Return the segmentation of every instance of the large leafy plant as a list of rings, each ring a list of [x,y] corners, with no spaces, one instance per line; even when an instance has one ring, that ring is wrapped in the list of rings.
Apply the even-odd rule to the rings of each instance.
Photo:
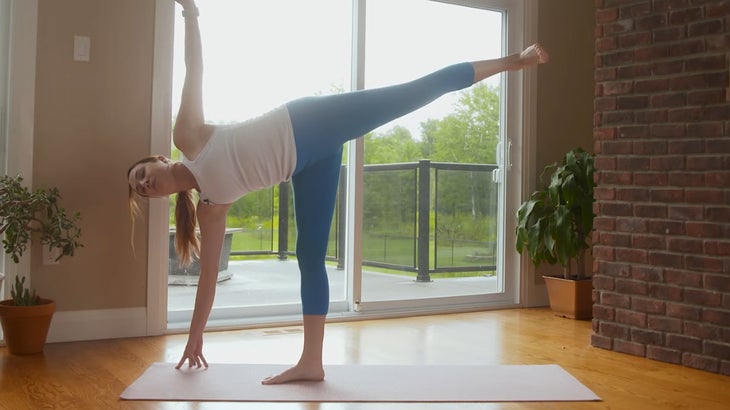
[[[590,234],[593,228],[594,178],[594,156],[578,147],[565,154],[562,164],[554,163],[546,166],[541,176],[541,180],[546,173],[553,169],[549,184],[545,189],[536,191],[521,205],[517,212],[516,247],[520,254],[526,249],[531,260],[537,266],[544,262],[551,264],[559,263],[564,269],[564,278],[569,279],[583,279],[585,275],[585,255],[590,246]],[[577,265],[576,274],[572,270],[572,262],[575,258]]]
[[[81,231],[77,224],[80,219],[79,212],[70,214],[58,204],[62,196],[57,188],[45,189],[39,189],[34,192],[22,185],[22,177],[10,177],[5,175],[0,178],[0,235],[4,235],[2,243],[5,252],[15,263],[19,263],[21,257],[26,250],[33,233],[38,234],[41,245],[48,246],[50,253],[57,252],[56,261],[65,256],[73,256],[76,248],[84,246],[79,242]],[[16,283],[12,292],[16,305],[32,303],[37,299],[33,294],[28,294],[24,287],[24,277],[21,283],[16,276]]]

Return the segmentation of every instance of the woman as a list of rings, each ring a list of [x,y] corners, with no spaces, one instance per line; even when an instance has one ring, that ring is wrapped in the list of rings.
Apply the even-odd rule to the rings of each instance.
[[[465,88],[490,76],[508,70],[517,70],[548,61],[548,54],[538,45],[532,45],[520,53],[501,58],[453,65],[411,82],[391,87],[327,96],[304,98],[287,103],[262,116],[240,124],[217,126],[205,124],[202,103],[202,63],[200,34],[197,20],[198,10],[193,0],[175,0],[182,5],[185,19],[185,52],[186,74],[179,111],[173,132],[174,145],[184,153],[183,162],[174,162],[162,156],[149,157],[135,163],[128,170],[130,205],[134,215],[136,196],[159,197],[179,193],[175,214],[177,228],[176,249],[183,263],[189,263],[194,256],[199,256],[201,271],[187,345],[176,369],[187,363],[192,367],[208,366],[203,354],[203,334],[214,298],[219,258],[224,237],[227,212],[231,204],[246,193],[291,179],[294,191],[297,232],[297,258],[300,270],[304,336],[304,348],[298,363],[280,374],[264,379],[263,384],[275,384],[298,380],[320,381],[324,379],[322,352],[325,322],[329,301],[327,276],[324,263],[330,225],[334,209],[343,143],[363,135],[377,127],[429,103],[443,94]],[[193,188],[200,194],[197,210],[192,199]],[[200,227],[199,241],[195,234],[196,219]]]

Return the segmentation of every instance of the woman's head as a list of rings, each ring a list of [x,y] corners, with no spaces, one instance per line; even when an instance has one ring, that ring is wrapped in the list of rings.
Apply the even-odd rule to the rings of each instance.
[[[134,192],[139,196],[148,197],[160,197],[169,195],[176,192],[174,188],[174,176],[171,170],[172,161],[163,156],[159,155],[146,157],[136,162],[130,166],[127,172],[130,194],[130,198]]]
[[[175,247],[182,265],[187,266],[192,262],[192,257],[199,255],[199,243],[196,233],[196,212],[191,189],[179,191],[172,168],[173,163],[167,158],[163,156],[150,156],[142,159],[131,165],[127,171],[129,198],[130,215],[132,222],[132,240],[134,236],[134,228],[135,220],[139,213],[140,208],[137,202],[138,197],[162,197],[178,192],[175,210],[176,238]]]

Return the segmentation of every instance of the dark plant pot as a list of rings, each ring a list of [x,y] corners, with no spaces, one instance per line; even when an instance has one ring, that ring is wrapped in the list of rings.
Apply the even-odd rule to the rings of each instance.
[[[549,276],[542,276],[545,280],[546,284],[551,308],[556,315],[573,319],[586,320],[592,318],[592,279],[588,278],[579,281]]]
[[[5,342],[10,353],[16,355],[27,355],[39,353],[43,351],[51,321],[56,308],[55,301],[47,299],[40,299],[40,304],[33,306],[15,306],[13,300],[6,300],[0,301],[0,322],[2,326]]]

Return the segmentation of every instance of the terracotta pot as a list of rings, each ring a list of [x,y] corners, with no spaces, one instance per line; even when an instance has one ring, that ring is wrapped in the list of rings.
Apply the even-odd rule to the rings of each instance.
[[[56,305],[54,301],[47,299],[40,299],[40,304],[33,306],[15,306],[13,300],[8,300],[0,301],[0,322],[2,325],[3,333],[5,342],[11,354],[20,355],[28,355],[42,352],[45,344],[52,317],[56,309]]]
[[[586,279],[578,281],[549,276],[543,276],[546,282],[551,309],[559,316],[575,319],[583,320],[592,318],[592,309],[593,305],[592,296],[592,279]]]

